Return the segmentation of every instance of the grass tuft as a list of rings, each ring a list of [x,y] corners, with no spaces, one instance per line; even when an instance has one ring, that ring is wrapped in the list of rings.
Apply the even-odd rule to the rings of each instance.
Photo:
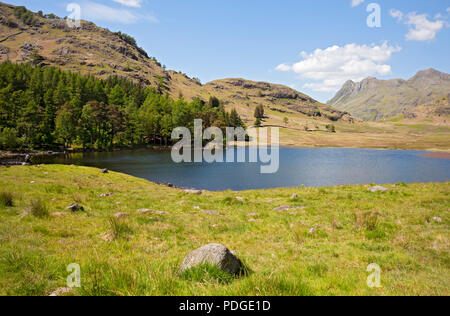
[[[0,192],[0,206],[5,207],[12,207],[14,203],[14,197],[12,193],[11,192],[3,191],[4,192]]]
[[[108,222],[110,230],[109,230],[112,241],[123,237],[132,232],[131,229],[126,223],[122,222],[114,217],[108,217]]]
[[[41,199],[36,199],[31,202],[31,214],[36,217],[39,218],[45,218],[49,216],[49,212],[48,207]]]
[[[198,266],[188,270],[182,273],[181,278],[185,280],[200,283],[211,284],[215,283],[222,284],[229,284],[233,282],[237,277],[224,271],[213,265],[209,264],[204,264],[199,266]]]

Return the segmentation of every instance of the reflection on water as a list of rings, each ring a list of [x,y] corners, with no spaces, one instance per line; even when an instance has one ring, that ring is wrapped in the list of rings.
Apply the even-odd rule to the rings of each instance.
[[[280,148],[280,167],[278,172],[274,174],[260,174],[260,163],[188,163],[176,164],[172,162],[170,151],[160,151],[144,150],[98,153],[73,154],[67,157],[46,157],[44,163],[73,164],[97,167],[125,173],[152,181],[163,183],[171,183],[175,186],[209,190],[237,190],[258,189],[279,187],[312,186],[330,186],[374,183],[381,184],[403,182],[409,183],[416,182],[445,182],[450,180],[450,159],[437,159],[422,157],[427,152],[417,151],[406,151],[330,148]]]

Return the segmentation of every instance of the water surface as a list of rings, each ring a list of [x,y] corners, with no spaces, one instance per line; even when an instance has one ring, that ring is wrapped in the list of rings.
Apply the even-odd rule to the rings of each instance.
[[[329,148],[280,148],[280,167],[278,172],[274,174],[260,174],[260,163],[187,163],[177,164],[172,161],[170,151],[160,151],[146,150],[75,154],[65,157],[45,157],[45,163],[71,164],[104,168],[161,183],[171,183],[179,187],[202,189],[214,191],[225,190],[239,190],[302,186],[315,187],[376,183],[383,184],[403,182],[407,183],[422,182],[445,182],[450,180],[450,160],[422,157],[428,152],[414,151]]]

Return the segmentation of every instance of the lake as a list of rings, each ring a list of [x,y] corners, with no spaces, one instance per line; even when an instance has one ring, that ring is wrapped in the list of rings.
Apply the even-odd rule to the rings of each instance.
[[[96,167],[124,173],[159,183],[171,183],[178,187],[218,191],[230,189],[237,191],[241,190],[304,186],[311,187],[319,187],[376,183],[383,184],[403,182],[407,183],[422,182],[443,182],[450,181],[450,160],[421,157],[428,152],[415,151],[330,148],[280,148],[280,167],[278,172],[274,174],[260,174],[260,163],[185,163],[177,164],[172,161],[170,151],[143,150],[110,152],[74,154],[66,156],[45,157],[43,163],[72,164]]]

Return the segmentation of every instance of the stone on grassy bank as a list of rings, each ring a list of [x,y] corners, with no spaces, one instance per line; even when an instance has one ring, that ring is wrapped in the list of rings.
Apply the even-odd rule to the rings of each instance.
[[[129,214],[120,212],[118,213],[117,213],[113,216],[117,219],[121,219],[130,217],[129,216]]]
[[[387,192],[390,190],[386,188],[381,186],[374,186],[372,187],[371,187],[367,190],[373,193],[378,192]]]
[[[84,211],[84,207],[81,206],[77,203],[73,203],[75,204],[70,205],[65,209],[68,210],[72,212],[75,212]]]
[[[217,216],[221,215],[218,211],[210,210],[203,210],[200,212],[206,215],[213,216]]]
[[[183,193],[197,195],[201,195],[202,193],[202,191],[201,190],[187,189],[183,191],[185,192]]]
[[[243,266],[241,261],[228,249],[224,246],[220,244],[210,244],[202,247],[188,254],[182,263],[180,268],[180,272],[184,272],[193,268],[205,264],[210,264],[216,266],[220,269],[231,274],[239,274],[242,270]]]
[[[274,211],[281,212],[293,211],[298,210],[303,210],[307,208],[305,207],[289,206],[285,205],[283,206],[281,206],[274,209]]]
[[[72,292],[72,288],[58,288],[58,289],[52,292],[49,296],[52,297],[58,297],[63,295],[68,294]]]
[[[154,214],[159,215],[168,215],[169,213],[164,211],[160,211],[148,209],[141,209],[136,212],[140,215]]]

